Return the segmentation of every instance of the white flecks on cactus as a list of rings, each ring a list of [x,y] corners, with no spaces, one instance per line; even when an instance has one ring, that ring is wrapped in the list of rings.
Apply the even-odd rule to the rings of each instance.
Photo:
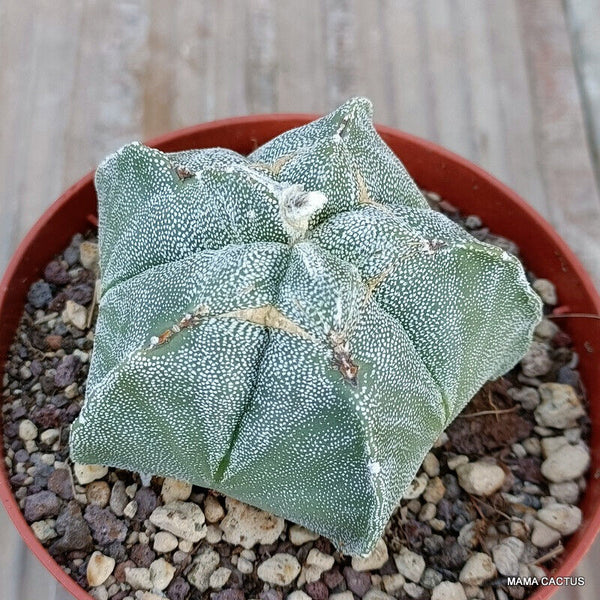
[[[373,550],[395,506],[409,486],[430,446],[485,381],[509,370],[526,353],[542,306],[516,257],[473,238],[441,214],[431,211],[413,180],[373,128],[371,102],[355,97],[324,118],[280,135],[246,157],[221,147],[166,154],[134,142],[109,157],[98,167],[99,241],[102,288],[95,342],[84,407],[71,432],[71,456],[80,463],[103,464],[183,480],[218,491],[329,537],[343,551],[364,556]]]

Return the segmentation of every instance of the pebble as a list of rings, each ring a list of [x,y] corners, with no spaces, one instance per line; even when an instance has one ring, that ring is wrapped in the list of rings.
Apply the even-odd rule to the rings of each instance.
[[[54,527],[55,525],[55,520],[51,519],[45,519],[47,520],[42,520],[31,523],[31,528],[38,540],[42,542],[46,542],[57,537],[57,533]]]
[[[261,563],[258,567],[257,572],[258,577],[263,581],[272,585],[284,586],[288,585],[299,575],[301,568],[300,564],[294,556],[284,553],[278,553]]]
[[[129,552],[129,557],[140,567],[150,567],[151,563],[156,559],[156,554],[147,543],[134,543]],[[126,540],[129,546],[130,540]]]
[[[440,464],[438,458],[432,452],[428,452],[423,461],[422,467],[429,477],[435,477],[439,475],[440,469]]]
[[[438,476],[435,476],[431,479],[430,479],[424,492],[423,497],[426,501],[430,503],[437,504],[444,496],[446,492],[446,487],[443,482]]]
[[[56,521],[55,528],[57,532],[61,537],[51,545],[51,550],[55,552],[83,551],[91,549],[93,545],[89,527],[83,517],[80,508],[76,501],[70,501],[66,508],[62,510]]]
[[[151,488],[147,487],[141,487],[134,495],[134,499],[137,505],[136,518],[140,520],[144,520],[148,518],[158,505],[158,501],[157,496]]]
[[[296,546],[300,546],[308,542],[316,540],[320,537],[319,534],[313,532],[301,526],[297,525],[292,525],[289,530],[289,538],[291,543]]]
[[[561,534],[556,530],[542,522],[536,519],[533,525],[533,530],[531,536],[531,541],[536,547],[545,548],[554,544],[560,540]]]
[[[487,581],[495,577],[497,574],[496,568],[490,556],[484,553],[478,552],[472,555],[467,561],[461,570],[459,576],[459,581],[464,584],[478,586]]]
[[[152,589],[162,591],[167,587],[173,578],[176,571],[175,567],[163,558],[159,558],[151,563],[149,569],[150,578],[152,582]]]
[[[434,588],[431,595],[431,600],[468,600],[462,584],[457,582],[444,581]]]
[[[384,539],[379,539],[376,544],[373,550],[368,556],[364,557],[354,556],[352,559],[352,568],[358,571],[370,571],[379,569],[388,561],[388,549]],[[328,570],[333,566],[333,557],[331,557],[332,563]]]
[[[59,438],[60,434],[59,430],[54,428],[50,428],[43,431],[40,435],[40,441],[47,446],[52,446]]]
[[[450,470],[456,470],[460,465],[467,464],[469,460],[468,456],[464,455],[455,455],[447,457],[447,465]]]
[[[153,545],[153,549],[157,552],[162,553],[167,553],[173,551],[178,545],[178,541],[176,537],[171,533],[166,531],[160,531],[155,534]]]
[[[303,591],[301,590],[296,590],[287,595],[286,600],[310,600],[311,597]],[[353,597],[351,597],[347,600],[353,600]],[[330,600],[334,597],[330,596]],[[342,600],[344,599],[339,599]]]
[[[394,600],[394,598],[376,587],[371,587],[363,597],[363,600]]]
[[[115,541],[122,542],[126,539],[128,529],[126,524],[120,520],[107,508],[101,509],[98,505],[91,504],[86,507],[84,514],[84,518],[91,530],[95,541],[102,545],[107,545]]]
[[[499,544],[492,548],[492,554],[495,566],[501,575],[510,576],[515,576],[519,574],[520,559],[523,554],[525,546],[522,540],[515,537],[509,537],[502,540]]]
[[[65,325],[72,325],[81,330],[84,330],[87,323],[88,314],[86,308],[73,300],[66,300],[65,307],[62,312],[61,317]]]
[[[579,486],[573,481],[565,481],[567,482],[553,483],[549,483],[549,493],[561,503],[568,504],[576,504],[579,498]]]
[[[420,583],[423,588],[431,590],[435,588],[443,579],[443,575],[434,569],[429,567],[425,569],[425,570],[420,580]]]
[[[547,318],[543,318],[538,325],[534,328],[534,334],[538,337],[545,340],[552,339],[560,330],[558,326],[553,322]]]
[[[98,551],[95,551],[91,556],[87,566],[86,575],[88,583],[90,586],[94,587],[102,585],[112,573],[115,566],[115,559],[105,555]]]
[[[330,593],[329,600],[354,600],[354,596],[350,590],[331,594]],[[288,595],[288,600],[306,600],[302,598],[297,598],[291,599],[292,595]],[[310,598],[307,594],[306,597]]]
[[[111,509],[115,515],[119,516],[123,516],[124,509],[128,502],[128,498],[125,489],[125,483],[121,480],[117,480],[112,487],[109,503]]]
[[[224,567],[219,567],[212,573],[209,579],[209,586],[214,589],[221,589],[228,581],[232,573],[231,569]]]
[[[211,596],[211,600],[245,600],[245,596],[243,590],[239,589],[230,588],[230,589],[223,590]]]
[[[576,506],[568,505],[559,503],[555,503],[539,510],[536,517],[542,522],[556,530],[562,535],[565,536],[572,534],[578,529],[582,521],[582,511]]]
[[[204,548],[195,558],[191,569],[187,575],[188,581],[201,592],[205,591],[209,588],[210,582],[210,576],[216,569],[220,561],[220,557],[217,552],[209,548]]]
[[[165,505],[157,507],[152,513],[149,518],[151,523],[160,529],[170,532],[179,537],[194,543],[198,542],[206,536],[206,527],[204,514],[198,504],[187,502],[176,501]]]
[[[136,514],[138,509],[138,505],[136,501],[135,500],[131,500],[125,507],[123,511],[123,515],[129,519],[133,519],[134,518]]]
[[[218,544],[221,540],[223,534],[221,529],[217,526],[213,524],[207,525],[206,539],[207,543],[214,545]]]
[[[207,522],[212,523],[216,523],[222,520],[225,515],[225,512],[221,504],[217,498],[213,494],[208,494],[205,501],[204,506],[204,511],[205,517]]]
[[[581,445],[566,445],[549,455],[547,459],[541,464],[541,473],[550,481],[556,483],[573,480],[578,478],[585,473],[590,464],[590,458],[589,451]]]
[[[238,558],[237,569],[243,574],[248,574],[252,573],[254,569],[254,565],[248,560],[241,556]]]
[[[101,479],[108,473],[108,467],[100,465],[91,465],[75,463],[74,466],[74,473],[77,480],[80,485],[86,485],[96,480]]]
[[[420,521],[428,522],[436,516],[436,505],[430,502],[426,502],[423,506],[419,512],[418,517]]]
[[[44,490],[26,497],[23,514],[26,519],[29,523],[58,515],[61,507],[61,502],[57,496],[52,491]]]
[[[414,582],[418,582],[420,580],[425,568],[425,562],[422,556],[412,551],[405,547],[401,547],[399,553],[394,555],[394,560],[397,570],[401,574],[407,579]]]
[[[21,439],[25,441],[34,440],[37,438],[38,433],[38,429],[32,421],[28,419],[24,419],[19,423],[18,434]]]
[[[503,469],[497,465],[482,461],[460,465],[456,468],[459,484],[463,489],[469,493],[480,496],[489,496],[501,488],[505,480],[506,475]]]
[[[95,271],[98,269],[99,252],[98,244],[88,241],[83,241],[79,248],[79,259],[83,267],[90,270]]]
[[[153,584],[150,575],[150,571],[148,568],[140,567],[127,567],[125,570],[125,581],[133,588],[137,590],[152,590]]]
[[[103,508],[108,505],[111,493],[110,487],[106,481],[94,481],[86,486],[86,495],[88,503],[95,504]]]
[[[546,437],[541,440],[541,448],[543,456],[547,458],[549,456],[562,447],[568,444],[568,441],[565,436],[556,436],[554,437]]]
[[[424,595],[424,588],[412,582],[407,582],[404,586],[404,590],[407,596],[416,600],[421,600]],[[391,597],[386,595],[387,599]]]
[[[168,504],[175,501],[185,501],[190,497],[192,490],[192,486],[190,483],[168,477],[164,479],[161,490],[161,494],[164,504]]]
[[[548,351],[547,345],[541,342],[533,341],[525,356],[521,360],[521,367],[523,375],[527,377],[533,378],[545,375],[550,371],[553,365],[552,359]]]
[[[54,381],[55,385],[60,388],[65,388],[74,383],[81,366],[81,360],[76,356],[71,354],[62,358],[56,370]]]
[[[38,280],[30,287],[27,296],[28,302],[34,307],[39,309],[44,308],[52,301],[52,292],[50,286],[46,281]]]
[[[359,597],[363,596],[371,586],[371,578],[369,574],[364,572],[359,572],[348,566],[345,566],[343,570],[344,579],[348,588]]]
[[[190,587],[186,580],[182,577],[176,577],[167,588],[167,597],[171,600],[184,600],[187,598],[190,588]],[[243,595],[241,600],[245,600],[244,599]]]
[[[530,437],[522,441],[523,446],[529,455],[537,457],[541,456],[541,445],[540,440],[536,437]]]
[[[540,278],[535,280],[532,285],[533,288],[538,294],[544,303],[550,306],[555,306],[558,301],[556,289],[553,283],[547,279]]]
[[[317,548],[312,548],[309,553],[306,559],[306,564],[317,567],[321,572],[325,571],[329,571],[335,564],[335,560],[333,556],[322,552]],[[356,568],[353,563],[352,567],[356,569]]]
[[[390,594],[394,595],[403,588],[406,582],[405,577],[399,573],[394,573],[396,574],[385,575],[382,577],[382,581],[385,591]]]
[[[422,495],[427,485],[428,481],[428,476],[424,473],[422,473],[415,478],[404,492],[403,497],[404,500],[408,500],[415,499]]]
[[[539,425],[561,429],[571,428],[577,426],[577,419],[585,415],[585,410],[574,389],[569,385],[558,383],[543,383],[539,388],[539,393],[542,401],[535,411],[535,419]]]
[[[227,513],[220,525],[223,532],[223,539],[232,545],[240,545],[247,549],[251,548],[256,544],[262,544],[267,545],[275,543],[284,529],[285,525],[284,519],[248,505],[232,498],[227,497],[226,502]]]

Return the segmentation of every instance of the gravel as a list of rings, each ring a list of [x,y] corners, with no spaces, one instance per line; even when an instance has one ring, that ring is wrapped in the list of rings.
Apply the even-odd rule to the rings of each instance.
[[[590,466],[587,404],[570,338],[549,315],[558,300],[552,282],[530,278],[546,305],[546,315],[524,360],[503,378],[486,385],[434,445],[374,551],[367,557],[349,557],[335,551],[329,541],[303,527],[221,495],[171,478],[147,477],[112,468],[71,464],[68,455],[68,426],[80,411],[93,343],[98,246],[90,233],[75,237],[69,247],[45,268],[44,277],[30,287],[25,311],[6,366],[3,409],[6,464],[13,491],[35,534],[72,578],[99,599],[240,600],[255,598],[262,600],[386,600],[392,597],[428,600],[463,600],[467,597],[522,598],[532,590],[506,584],[506,577],[517,573],[540,575],[540,564],[552,568],[566,538],[581,526],[581,510],[576,506],[586,485],[582,477]],[[490,234],[473,214],[466,223],[476,237],[514,249],[509,241]],[[460,222],[459,212],[434,197],[432,203]]]

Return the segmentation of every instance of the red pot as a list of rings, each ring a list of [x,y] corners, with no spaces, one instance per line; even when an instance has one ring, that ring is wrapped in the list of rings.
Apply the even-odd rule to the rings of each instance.
[[[467,214],[476,213],[496,233],[506,235],[520,246],[524,262],[539,277],[547,277],[556,284],[560,301],[570,312],[600,314],[600,299],[589,277],[578,260],[549,224],[514,192],[477,166],[434,144],[387,127],[377,127],[380,133],[421,187],[436,192]],[[91,172],[66,191],[43,215],[25,237],[12,258],[0,285],[0,364],[4,363],[21,315],[29,285],[41,276],[44,266],[67,245],[74,234],[85,230],[95,221],[96,197]],[[597,357],[600,352],[600,328],[595,320],[574,317],[562,319],[560,323],[572,337],[580,357],[579,369],[590,400],[590,415],[593,423],[591,444],[592,462],[588,477],[588,487],[580,505],[584,515],[582,527],[569,540],[554,576],[568,576],[589,548],[600,527],[600,426],[600,371]],[[218,121],[181,130],[153,140],[149,144],[166,151],[218,146],[230,148],[245,154],[282,132],[312,120],[316,116],[291,114],[242,117]],[[64,572],[37,539],[26,522],[13,496],[2,459],[0,474],[0,497],[8,513],[28,546],[47,568],[78,600],[94,600]],[[547,599],[558,588],[548,586],[539,589],[532,597],[536,600]]]

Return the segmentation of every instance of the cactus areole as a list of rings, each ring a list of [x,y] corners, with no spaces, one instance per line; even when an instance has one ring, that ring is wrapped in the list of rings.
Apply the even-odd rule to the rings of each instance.
[[[221,147],[166,154],[138,143],[126,145],[99,165],[95,181],[99,204],[101,295],[94,350],[84,406],[70,433],[72,460],[179,478],[223,493],[303,525],[331,539],[344,553],[365,555],[371,551],[431,445],[485,381],[509,371],[526,351],[541,315],[541,301],[528,284],[521,262],[504,250],[476,240],[452,221],[430,208],[413,180],[373,128],[371,102],[355,97],[324,118],[280,135],[246,157]]]

